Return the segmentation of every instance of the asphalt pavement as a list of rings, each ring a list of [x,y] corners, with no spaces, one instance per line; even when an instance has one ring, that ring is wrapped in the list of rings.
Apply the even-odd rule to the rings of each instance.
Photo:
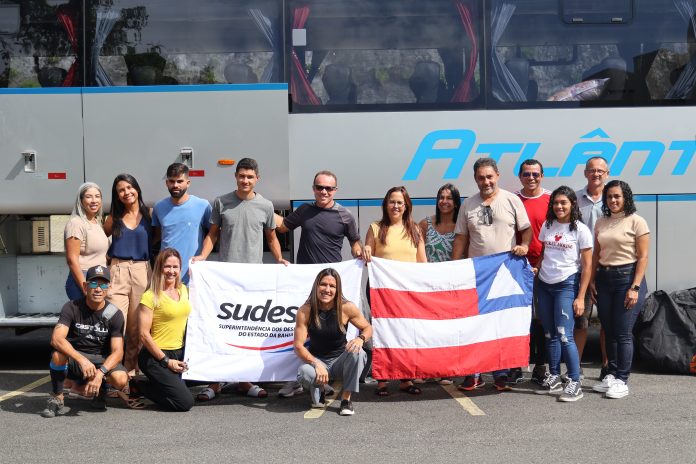
[[[604,462],[611,463],[696,463],[693,445],[696,434],[696,391],[693,377],[656,374],[637,367],[630,380],[631,395],[621,400],[609,400],[590,390],[600,369],[594,335],[583,368],[586,376],[584,398],[574,403],[559,403],[552,396],[535,394],[531,382],[521,383],[510,392],[496,393],[490,385],[465,396],[435,383],[425,383],[420,397],[398,392],[398,383],[391,383],[391,396],[381,399],[374,394],[375,385],[365,385],[354,398],[355,416],[339,417],[337,400],[324,411],[311,411],[307,394],[287,399],[277,396],[278,384],[265,385],[270,396],[263,400],[227,393],[186,413],[168,413],[152,407],[138,412],[126,409],[117,399],[109,399],[109,409],[103,413],[91,410],[85,401],[66,399],[70,414],[46,420],[38,414],[44,407],[50,389],[47,367],[49,330],[42,330],[19,336],[5,329],[0,335],[0,463],[27,462],[112,462],[185,463],[228,462],[232,463],[343,462],[358,463],[465,462],[488,463]]]

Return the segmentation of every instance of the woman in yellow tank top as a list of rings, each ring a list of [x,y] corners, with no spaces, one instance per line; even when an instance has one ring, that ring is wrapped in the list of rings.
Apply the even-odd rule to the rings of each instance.
[[[372,256],[406,262],[427,262],[424,244],[418,225],[412,219],[412,203],[405,187],[400,186],[389,189],[382,202],[382,219],[371,224],[366,236],[364,253],[365,261],[369,262]],[[415,394],[420,394],[421,390],[409,379],[401,379],[400,389],[406,393]],[[378,396],[388,396],[387,381],[378,381],[376,392]]]

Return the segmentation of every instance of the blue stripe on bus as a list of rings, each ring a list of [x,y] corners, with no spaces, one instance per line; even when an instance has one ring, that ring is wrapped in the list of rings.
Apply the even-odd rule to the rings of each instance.
[[[696,194],[661,194],[657,196],[657,200],[660,201],[666,202],[689,201],[696,201]]]
[[[62,87],[42,88],[0,88],[0,95],[25,95],[48,94],[81,94],[82,88],[78,87]]]
[[[83,93],[88,94],[130,93],[150,93],[183,92],[204,92],[227,91],[260,91],[277,90],[288,91],[288,85],[285,83],[258,83],[256,84],[215,84],[193,85],[171,85],[149,86],[124,86],[102,87],[87,87],[83,88]]]
[[[657,195],[651,195],[647,194],[645,195],[637,194],[639,195],[634,195],[634,202],[652,202],[657,200]]]

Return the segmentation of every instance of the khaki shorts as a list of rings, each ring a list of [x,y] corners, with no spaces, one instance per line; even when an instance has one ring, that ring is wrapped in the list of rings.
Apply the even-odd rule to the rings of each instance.
[[[585,309],[582,315],[575,317],[575,329],[587,329],[589,326],[589,322],[592,311],[593,306],[590,293],[588,288],[584,301]]]

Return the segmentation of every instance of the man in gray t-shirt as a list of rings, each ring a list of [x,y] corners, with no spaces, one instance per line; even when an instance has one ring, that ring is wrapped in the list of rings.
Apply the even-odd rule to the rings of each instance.
[[[250,158],[244,158],[237,163],[235,175],[237,190],[215,199],[208,233],[203,242],[201,254],[193,258],[194,261],[207,259],[215,244],[220,237],[220,260],[226,262],[249,263],[262,263],[263,253],[263,240],[264,234],[270,250],[278,263],[289,264],[282,256],[280,246],[275,231],[276,226],[272,203],[253,190],[259,179],[257,162]]]
[[[282,256],[280,246],[275,231],[275,218],[272,203],[253,190],[259,179],[257,162],[250,158],[243,158],[237,163],[235,174],[237,190],[215,199],[208,233],[204,239],[201,254],[194,257],[192,261],[206,260],[221,234],[220,253],[220,261],[256,264],[262,263],[263,253],[263,236],[265,235],[270,250],[278,263],[289,264]],[[266,391],[250,382],[239,382],[237,388],[240,393],[245,393],[250,396],[267,397]],[[221,391],[221,383],[212,383],[197,396],[198,401],[208,401]]]

